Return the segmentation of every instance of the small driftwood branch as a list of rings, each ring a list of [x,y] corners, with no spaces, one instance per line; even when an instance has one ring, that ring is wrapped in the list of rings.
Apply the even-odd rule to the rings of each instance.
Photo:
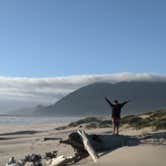
[[[66,159],[63,155],[56,158],[53,158],[51,164],[48,166],[58,166],[65,162],[66,160]]]

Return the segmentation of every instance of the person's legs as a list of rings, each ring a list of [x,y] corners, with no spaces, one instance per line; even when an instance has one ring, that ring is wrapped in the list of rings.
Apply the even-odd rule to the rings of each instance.
[[[113,135],[116,135],[114,134],[119,135],[119,132],[120,120],[119,118],[114,118],[112,119],[113,127]]]
[[[116,127],[115,122],[113,125],[113,135],[115,135]]]
[[[116,127],[116,123],[114,118],[112,118],[112,122],[113,130],[113,135],[115,135]]]
[[[120,120],[117,120],[116,125],[116,135],[119,135],[119,132]]]
[[[116,135],[119,135],[119,126],[117,126],[117,130]]]

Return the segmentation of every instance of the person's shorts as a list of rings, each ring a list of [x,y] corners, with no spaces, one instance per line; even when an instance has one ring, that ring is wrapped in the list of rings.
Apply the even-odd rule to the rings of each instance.
[[[112,118],[112,122],[115,126],[119,126],[120,124],[120,118]]]

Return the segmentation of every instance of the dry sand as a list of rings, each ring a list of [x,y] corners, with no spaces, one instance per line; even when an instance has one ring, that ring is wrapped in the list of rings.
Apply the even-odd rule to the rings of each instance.
[[[109,166],[133,166],[165,166],[166,162],[165,163],[166,150],[166,146],[161,146],[143,145],[138,145],[140,146],[130,147],[123,147],[115,150],[105,155],[100,157],[99,161],[97,163],[93,163],[90,158],[87,159],[80,162],[79,165],[92,166],[104,166],[102,165]]]
[[[0,126],[0,166],[4,166],[9,157],[14,156],[16,157],[16,159],[24,158],[25,155],[35,153],[43,154],[50,151],[58,150],[58,155],[63,154],[68,156],[73,154],[73,149],[67,145],[59,144],[59,140],[62,138],[67,138],[68,134],[76,130],[77,129],[73,129],[63,130],[59,131],[55,130],[56,127],[63,124],[38,124],[34,125],[28,125],[24,126],[10,125]],[[100,156],[98,163],[94,164],[90,157],[82,160],[76,165],[87,165],[85,166],[94,165],[102,165],[125,166],[135,166],[139,165],[144,166],[165,166],[166,145],[158,143],[154,145],[147,143],[145,144],[141,144],[137,146],[127,147],[127,146],[116,149],[109,151],[105,154]],[[137,135],[144,134],[150,132],[149,129],[139,131],[133,130],[128,130],[126,129],[121,132],[124,135]],[[104,134],[111,135],[110,128],[102,129],[88,130],[87,133]],[[44,141],[45,137],[54,139],[52,140]]]

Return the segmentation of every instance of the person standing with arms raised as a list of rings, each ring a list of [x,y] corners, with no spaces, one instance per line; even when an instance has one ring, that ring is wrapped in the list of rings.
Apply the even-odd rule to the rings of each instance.
[[[121,110],[123,106],[129,102],[129,100],[125,101],[126,102],[119,103],[118,100],[115,100],[113,104],[106,96],[105,98],[106,102],[109,104],[112,109],[112,116],[113,130],[113,134],[119,135],[119,131],[121,116]]]

